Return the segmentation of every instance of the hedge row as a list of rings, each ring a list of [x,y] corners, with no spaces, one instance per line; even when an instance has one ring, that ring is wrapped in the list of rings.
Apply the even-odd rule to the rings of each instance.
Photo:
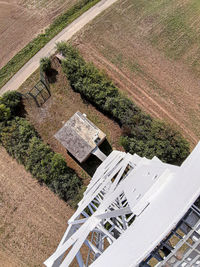
[[[91,63],[86,63],[77,50],[69,44],[62,42],[57,45],[58,50],[65,58],[62,63],[63,70],[70,82],[72,88],[79,93],[104,113],[112,117],[125,129],[126,134],[121,138],[121,142],[126,151],[150,158],[156,155],[158,157],[163,161],[174,164],[179,164],[189,155],[189,144],[178,132],[174,130],[168,125],[160,121],[154,119],[145,113],[129,99],[123,96],[109,78],[104,73],[100,71]]]
[[[80,1],[68,10],[63,14],[56,18],[54,22],[46,29],[44,34],[40,34],[29,43],[20,51],[1,69],[0,70],[0,89],[29,59],[30,59],[43,47],[55,36],[60,32],[68,25],[95,4],[101,0],[80,0]]]
[[[3,95],[0,99],[0,143],[6,148],[7,152],[26,168],[39,182],[44,183],[49,187],[63,199],[66,201],[74,199],[78,192],[81,185],[81,181],[74,171],[66,165],[64,158],[59,154],[53,152],[49,146],[44,143],[32,125],[24,118],[16,116],[19,112],[21,105],[21,95],[16,92],[10,92]]]

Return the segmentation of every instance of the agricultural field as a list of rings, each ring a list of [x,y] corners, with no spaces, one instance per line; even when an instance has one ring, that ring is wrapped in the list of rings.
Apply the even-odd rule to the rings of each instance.
[[[6,151],[0,146],[0,164],[1,168],[0,175],[0,257],[0,266],[5,267],[30,267],[43,266],[43,261],[47,259],[55,250],[66,229],[68,220],[74,212],[72,208],[59,198],[45,186],[42,186],[27,173],[22,165],[20,165],[8,155]]]
[[[117,86],[145,111],[155,117],[167,121],[180,131],[190,142],[193,147],[200,138],[200,33],[199,29],[200,23],[200,2],[196,0],[120,0],[104,12],[89,24],[71,40],[80,50],[86,59],[93,62],[100,68],[104,69],[113,80]]]
[[[0,46],[1,50],[0,61],[0,69],[18,52],[28,43],[35,37],[40,33],[43,33],[46,27],[59,15],[74,5],[78,0],[17,0],[5,0],[0,2]]]

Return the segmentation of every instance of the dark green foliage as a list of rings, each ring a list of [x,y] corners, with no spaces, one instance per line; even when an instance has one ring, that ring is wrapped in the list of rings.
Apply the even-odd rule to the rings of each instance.
[[[28,44],[20,51],[1,69],[0,70],[0,88],[31,58],[43,47],[57,34],[61,31],[68,25],[95,4],[101,0],[80,0],[79,2],[57,18],[55,20],[50,26],[46,29],[44,34],[40,34]]]
[[[144,156],[148,158],[151,158],[156,155],[159,158],[168,163],[175,164],[179,164],[188,156],[189,152],[189,145],[187,141],[181,137],[179,133],[173,130],[168,126],[161,122],[155,120],[151,122],[151,127],[145,131],[144,127],[139,127],[139,133],[138,136],[133,134],[129,137],[125,136],[121,138],[121,143],[125,149],[131,153],[136,153],[141,156]]]
[[[79,92],[87,99],[94,104],[100,109],[105,110],[105,104],[108,98],[116,98],[119,94],[113,83],[110,81],[104,73],[100,72],[91,64],[86,64],[80,56],[76,50],[74,55],[71,46],[69,51],[70,57],[67,53],[66,60],[63,61],[63,69],[70,81],[71,85],[75,90]]]
[[[81,182],[81,181],[75,173],[65,173],[67,174],[59,175],[58,179],[55,179],[51,181],[50,188],[51,188],[53,192],[57,193],[62,199],[67,200],[73,200],[76,196],[77,198],[78,191],[82,183]]]
[[[75,197],[74,198],[70,200],[70,204],[73,208],[77,208],[78,203],[83,199],[83,195],[87,187],[83,185],[79,188],[79,189]]]
[[[67,201],[73,199],[77,194],[81,185],[81,181],[74,171],[66,165],[66,163],[62,156],[52,151],[50,147],[43,142],[38,134],[32,125],[25,119],[17,116],[13,117],[9,116],[8,120],[3,121],[5,122],[0,122],[0,142],[6,149],[9,154],[13,157],[20,163],[24,165],[26,169],[30,171],[30,173],[42,183],[46,184],[55,192],[62,198]],[[10,107],[13,111],[19,104],[17,100],[12,99],[14,93],[9,93],[0,98],[3,99],[5,104],[0,104],[0,108],[3,105],[10,110]],[[5,100],[5,99],[7,99],[7,104]]]
[[[11,111],[9,107],[7,107],[3,104],[0,104],[0,122],[2,122],[10,119],[11,115]]]
[[[64,41],[60,41],[62,42],[58,42],[56,45],[57,50],[61,55],[66,56],[68,50],[66,44],[66,42]]]
[[[15,91],[8,91],[10,92],[6,92],[1,98],[0,96],[0,103],[1,107],[3,105],[8,109],[10,110],[10,116],[12,115],[16,115],[16,113],[20,107],[21,105],[21,98],[22,98],[21,94]],[[8,116],[7,120],[9,118]]]
[[[9,121],[8,120],[5,126],[4,126],[0,134],[0,140],[2,144],[6,149],[9,154],[13,157],[20,163],[26,166],[27,161],[28,157],[28,150],[30,141],[34,136],[38,136],[36,132],[32,126],[30,125],[28,121],[22,118],[17,117],[13,119]]]
[[[129,130],[128,136],[124,136],[121,138],[121,142],[127,152],[137,153],[141,156],[145,156],[151,159],[153,156],[157,156],[162,160],[169,163],[179,164],[189,155],[189,144],[181,135],[166,124],[157,120],[153,119],[148,115],[144,113],[130,100],[122,95],[106,75],[95,68],[93,64],[89,63],[86,63],[77,50],[69,44],[64,44],[63,42],[57,45],[58,51],[67,58],[62,63],[63,70],[67,76],[73,89],[78,92],[97,107],[99,109],[113,118],[122,126]]]
[[[51,69],[51,62],[50,58],[46,57],[42,58],[40,60],[40,70],[46,73],[50,71]]]

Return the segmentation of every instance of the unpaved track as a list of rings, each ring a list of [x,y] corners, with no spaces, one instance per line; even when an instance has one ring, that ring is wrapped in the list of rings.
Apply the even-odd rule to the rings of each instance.
[[[66,41],[68,40],[76,33],[88,23],[92,20],[103,11],[105,10],[115,2],[118,0],[102,0],[102,1],[98,3],[93,7],[87,11],[83,14],[77,19],[68,26],[56,36],[46,45],[19,70],[0,90],[0,95],[1,95],[7,91],[12,90],[17,90],[22,83],[39,67],[39,63],[41,58],[43,57],[52,55],[55,51],[55,47],[56,43],[62,41]]]
[[[7,267],[43,266],[42,262],[51,255],[56,248],[67,226],[67,221],[74,212],[65,202],[61,200],[45,186],[39,185],[36,180],[32,178],[30,174],[25,171],[24,167],[11,158],[4,149],[0,145],[0,266]]]

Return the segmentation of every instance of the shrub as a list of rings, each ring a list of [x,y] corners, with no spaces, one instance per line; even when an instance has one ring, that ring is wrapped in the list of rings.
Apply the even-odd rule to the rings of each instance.
[[[0,139],[2,144],[6,149],[9,154],[13,157],[20,163],[26,166],[26,165],[28,158],[28,151],[30,143],[30,141],[34,136],[38,137],[38,135],[36,131],[35,130],[26,119],[17,117],[13,119],[7,122],[7,123],[3,128],[0,134]]]
[[[26,169],[30,171],[30,173],[42,183],[44,183],[62,198],[67,201],[76,197],[77,194],[82,183],[80,179],[72,169],[68,167],[62,156],[52,151],[50,147],[44,143],[32,125],[24,118],[11,116],[10,108],[14,111],[19,105],[18,99],[13,98],[16,93],[10,92],[2,97],[0,101],[6,104],[0,104],[0,141],[10,155],[15,158],[18,162],[24,165]],[[3,118],[4,122],[1,122],[1,114]]]
[[[10,119],[11,115],[11,111],[10,108],[6,107],[4,104],[0,104],[0,122],[6,121]]]
[[[80,188],[81,184],[82,184],[81,181],[75,173],[66,173],[62,175],[59,175],[57,179],[52,180],[50,185],[49,186],[53,192],[57,193],[59,196],[61,198],[67,201],[70,200],[72,201],[75,197],[76,198]]]
[[[77,50],[69,44],[60,43],[56,45],[58,49],[66,58],[62,63],[63,70],[70,82],[72,88],[93,104],[100,110],[112,117],[118,122],[120,126],[126,126],[129,130],[129,135],[121,138],[121,142],[127,152],[137,153],[141,156],[145,156],[151,159],[153,156],[157,156],[163,161],[176,164],[180,163],[189,155],[189,144],[181,135],[166,124],[157,120],[151,118],[150,116],[146,114],[130,100],[122,95],[109,78],[105,74],[100,71],[91,63],[86,63]]]
[[[56,45],[57,50],[62,56],[66,56],[67,51],[66,42],[64,41],[60,41],[62,42],[58,42]]]
[[[48,73],[51,69],[51,62],[50,58],[46,57],[42,58],[40,60],[40,70],[43,72]]]
[[[11,91],[4,93],[5,94],[1,97],[0,98],[0,104],[2,104],[6,106],[8,108],[9,108],[12,114],[12,115],[16,115],[16,113],[20,107],[21,105],[21,101],[22,97],[21,94],[15,91]]]

